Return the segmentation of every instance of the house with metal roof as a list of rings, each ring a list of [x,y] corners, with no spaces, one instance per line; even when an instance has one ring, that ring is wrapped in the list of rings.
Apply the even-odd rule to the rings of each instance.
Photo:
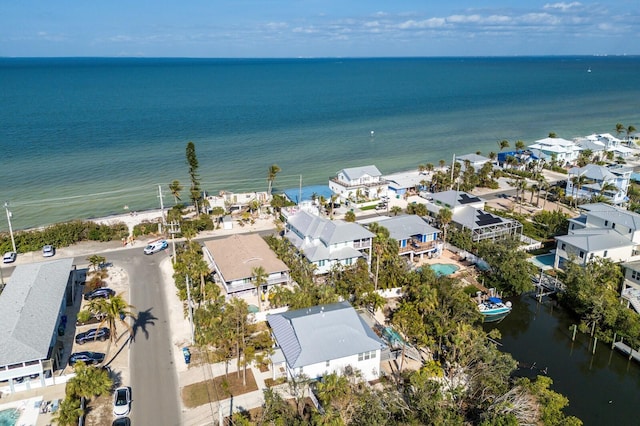
[[[288,284],[290,280],[290,271],[286,264],[278,258],[261,236],[257,234],[235,234],[226,238],[211,240],[204,242],[203,253],[211,268],[215,273],[215,279],[224,289],[228,296],[255,292],[266,292],[270,286],[281,284]],[[259,291],[256,288],[256,279],[254,269],[262,266],[266,274],[266,282]]]
[[[307,211],[302,210],[287,218],[284,237],[288,240],[307,261],[315,265],[315,274],[326,274],[336,265],[345,266],[351,266],[360,258],[364,258],[369,265],[371,261],[371,251],[374,234],[358,224],[339,220],[330,220],[326,218],[314,215]]]
[[[640,260],[635,261],[625,262],[622,264],[624,272],[624,279],[621,293],[621,297],[627,301],[627,307],[632,307],[636,312],[640,314]]]
[[[588,164],[583,167],[573,167],[568,171],[567,180],[565,186],[565,194],[580,199],[591,200],[594,196],[601,195],[607,198],[614,204],[621,204],[628,201],[627,192],[631,180],[632,168],[617,164],[607,167],[594,164]]]
[[[47,385],[45,372],[53,373],[54,368],[63,364],[62,357],[63,347],[58,341],[58,329],[62,322],[66,306],[73,303],[76,280],[72,258],[21,265],[16,267],[0,296],[0,381],[8,381],[9,392]],[[18,384],[16,379],[27,377],[26,382]]]
[[[375,200],[386,194],[388,187],[387,181],[383,178],[381,173],[374,164],[360,167],[346,168],[339,171],[336,176],[329,180],[329,186],[333,193],[339,196],[340,200],[347,201],[351,199],[356,200],[360,198]]]
[[[518,237],[522,236],[522,224],[516,220],[501,217],[495,214],[484,211],[485,200],[481,198],[462,191],[450,190],[432,194],[433,199],[426,204],[430,216],[437,217],[441,209],[448,208],[452,213],[452,225],[461,230],[468,230],[471,234],[473,242],[488,239],[493,240],[503,238],[512,235]]]
[[[563,268],[570,259],[583,266],[598,257],[610,259],[614,262],[628,262],[640,260],[640,214],[626,210],[622,208],[603,203],[581,205],[582,214],[578,217],[569,220],[569,229],[567,235],[556,237],[557,245],[554,263],[555,268]]]
[[[401,215],[403,216],[383,217],[375,223],[389,230],[389,237],[398,242],[398,254],[402,256],[408,256],[412,262],[417,255],[421,260],[425,254],[429,256],[434,255],[442,251],[442,243],[440,240],[440,235],[441,231],[431,226],[422,218],[416,215]]]
[[[378,379],[380,375],[381,352],[386,346],[349,303],[345,301],[337,303],[317,306],[266,316],[277,346],[274,354],[271,358],[275,371],[279,366],[284,369],[288,378],[304,376],[308,378],[315,379],[331,373],[344,374],[358,369],[366,381]]]
[[[577,145],[573,142],[562,138],[554,138],[548,137],[543,139],[538,140],[533,144],[528,146],[529,149],[535,149],[540,151],[550,158],[554,158],[561,164],[568,164],[576,161],[582,148]]]

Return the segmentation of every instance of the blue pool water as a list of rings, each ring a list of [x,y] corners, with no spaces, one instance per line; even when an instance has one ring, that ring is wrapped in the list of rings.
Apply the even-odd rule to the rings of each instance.
[[[443,276],[450,275],[454,273],[459,270],[459,266],[452,264],[433,264],[428,266],[439,276]]]
[[[20,411],[14,408],[8,409],[0,411],[0,426],[15,426],[20,416]]]
[[[255,313],[259,312],[259,307],[255,305],[251,304],[249,305],[248,306],[248,312],[251,313]]]
[[[531,262],[539,268],[544,270],[553,268],[555,257],[554,252],[549,254],[539,255],[532,258]]]
[[[392,344],[396,342],[402,344],[404,344],[404,340],[402,338],[394,329],[390,327],[386,327],[384,330],[384,337]]]

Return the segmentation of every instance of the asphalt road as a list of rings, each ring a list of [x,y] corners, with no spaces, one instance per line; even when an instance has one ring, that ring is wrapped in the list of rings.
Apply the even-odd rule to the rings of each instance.
[[[174,290],[163,285],[159,262],[168,256],[168,251],[146,256],[140,250],[125,250],[108,253],[108,257],[110,261],[123,267],[129,275],[130,287],[130,302],[135,308],[138,318],[133,327],[133,340],[130,347],[129,360],[130,376],[132,392],[132,408],[130,416],[132,424],[147,425],[165,425],[169,426],[181,424],[181,411],[177,376],[172,353],[172,341],[165,292]]]

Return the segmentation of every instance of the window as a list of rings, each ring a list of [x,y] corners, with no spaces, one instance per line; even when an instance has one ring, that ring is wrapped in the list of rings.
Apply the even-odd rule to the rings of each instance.
[[[609,251],[605,250],[603,256],[605,259],[607,256],[608,252]]]
[[[561,248],[563,250],[565,250],[566,246],[566,244],[564,243],[562,243]]]
[[[612,223],[612,229],[615,229],[615,223]]]
[[[365,360],[372,359],[376,358],[376,351],[374,350],[375,351],[370,351],[358,354],[358,360],[359,362]]]
[[[321,267],[325,266],[325,260],[322,260],[318,261],[318,266]]]
[[[329,367],[330,365],[330,360],[327,360],[325,365],[327,366],[325,367]]]
[[[584,258],[584,254],[586,254],[582,251],[580,251],[580,255],[579,253],[580,258]]]
[[[346,265],[352,265],[352,263],[353,259],[349,258],[350,259],[346,259],[345,262]]]
[[[604,226],[607,227],[608,225],[608,220],[605,220]]]

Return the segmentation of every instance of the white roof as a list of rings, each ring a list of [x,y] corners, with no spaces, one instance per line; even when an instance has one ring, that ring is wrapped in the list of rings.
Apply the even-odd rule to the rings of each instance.
[[[375,165],[370,165],[366,166],[356,167],[350,168],[346,168],[341,171],[350,181],[355,180],[367,175],[374,177],[378,177],[382,175]]]

